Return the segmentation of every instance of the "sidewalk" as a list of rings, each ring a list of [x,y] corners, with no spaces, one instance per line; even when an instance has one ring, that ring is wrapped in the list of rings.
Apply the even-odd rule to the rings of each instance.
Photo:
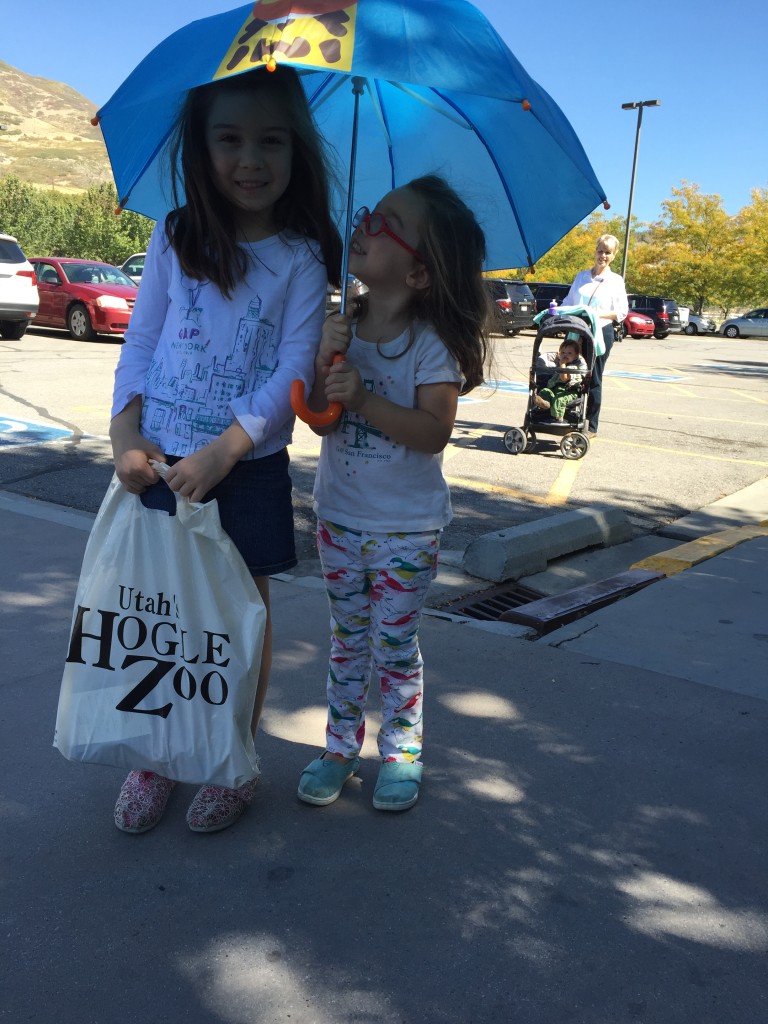
[[[194,835],[183,822],[191,787],[178,787],[160,827],[132,838],[115,830],[110,818],[122,773],[65,762],[51,746],[60,675],[79,565],[92,516],[0,494],[3,787],[6,965],[0,1020],[69,1024],[273,1024],[393,1024],[415,1020],[438,1024],[750,1024],[768,1019],[768,910],[765,735],[768,724],[766,539],[750,540],[537,641],[496,624],[472,624],[435,613],[425,616],[422,639],[428,679],[426,768],[421,800],[411,812],[388,816],[372,810],[376,717],[372,713],[360,776],[330,808],[308,808],[295,798],[298,773],[322,745],[328,616],[321,584],[310,576],[272,584],[277,654],[260,743],[264,774],[257,801],[237,827],[213,836]],[[637,552],[624,545],[547,568],[549,588],[599,576],[610,560],[637,561]],[[439,584],[461,589],[468,582],[448,566]],[[677,542],[655,537],[666,551]]]

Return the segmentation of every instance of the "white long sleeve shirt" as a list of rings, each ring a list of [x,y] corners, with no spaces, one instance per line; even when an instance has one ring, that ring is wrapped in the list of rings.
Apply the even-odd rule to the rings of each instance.
[[[112,413],[115,417],[136,395],[142,396],[141,433],[170,455],[186,456],[210,443],[236,419],[255,445],[245,458],[259,458],[283,449],[291,440],[294,417],[289,398],[291,381],[299,377],[310,388],[314,375],[314,359],[324,320],[327,274],[316,243],[288,232],[243,246],[251,257],[250,269],[227,300],[214,283],[192,280],[182,273],[176,254],[169,245],[162,225],[157,226],[149,243],[141,285],[116,371]]]
[[[593,277],[591,270],[581,271],[577,274],[566,297],[563,301],[562,306],[589,306],[597,317],[599,331],[612,321],[601,314],[612,312],[616,314],[618,322],[623,321],[628,311],[628,302],[623,277],[613,272],[608,266],[601,275]]]

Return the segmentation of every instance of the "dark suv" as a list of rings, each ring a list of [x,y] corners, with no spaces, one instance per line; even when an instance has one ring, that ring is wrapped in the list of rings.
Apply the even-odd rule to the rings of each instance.
[[[656,338],[661,339],[667,337],[669,333],[680,333],[683,329],[676,300],[659,296],[638,294],[628,294],[629,309],[643,314],[654,320],[654,334]]]
[[[570,285],[545,282],[530,282],[530,287],[535,299],[536,311],[538,313],[548,309],[551,301],[554,300],[558,306],[562,304],[564,299],[570,290]]]
[[[485,283],[492,301],[492,331],[514,336],[522,329],[532,327],[535,310],[535,302],[533,294],[527,284],[521,281],[487,278]]]

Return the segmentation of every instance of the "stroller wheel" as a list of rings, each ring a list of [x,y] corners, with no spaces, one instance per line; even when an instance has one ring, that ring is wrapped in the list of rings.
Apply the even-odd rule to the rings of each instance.
[[[587,435],[577,431],[573,431],[564,435],[560,443],[560,449],[564,458],[572,460],[578,460],[584,457],[589,449],[590,444]]]
[[[527,434],[527,441],[526,445],[524,449],[524,453],[532,453],[535,449],[537,440],[536,436],[531,430]]]
[[[522,430],[516,427],[512,427],[503,435],[503,442],[507,450],[513,454],[518,454],[526,449],[527,442],[526,435]]]

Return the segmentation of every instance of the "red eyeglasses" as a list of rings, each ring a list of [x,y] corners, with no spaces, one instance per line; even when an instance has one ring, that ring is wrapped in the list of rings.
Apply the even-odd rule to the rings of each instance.
[[[352,220],[352,225],[356,228],[362,225],[367,236],[375,237],[383,233],[393,240],[412,255],[420,262],[424,262],[423,256],[406,242],[390,228],[384,215],[378,212],[372,213],[363,205],[355,214]]]

